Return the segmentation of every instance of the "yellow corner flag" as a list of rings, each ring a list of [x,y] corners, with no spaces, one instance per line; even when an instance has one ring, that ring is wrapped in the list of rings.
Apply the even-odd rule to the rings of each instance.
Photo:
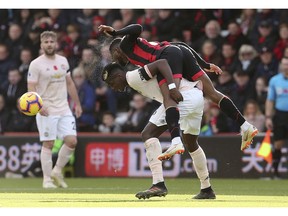
[[[256,155],[263,158],[269,163],[272,164],[272,153],[271,136],[270,138],[271,131],[269,128],[266,132],[265,136],[259,149]]]

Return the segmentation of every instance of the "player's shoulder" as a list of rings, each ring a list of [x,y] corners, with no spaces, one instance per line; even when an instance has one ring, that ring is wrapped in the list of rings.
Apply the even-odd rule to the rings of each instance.
[[[278,81],[282,79],[283,75],[282,73],[279,73],[277,74],[272,77],[271,78],[269,82],[271,84],[273,84]]]
[[[57,59],[67,61],[67,58],[64,56],[59,54],[55,54],[56,58]]]

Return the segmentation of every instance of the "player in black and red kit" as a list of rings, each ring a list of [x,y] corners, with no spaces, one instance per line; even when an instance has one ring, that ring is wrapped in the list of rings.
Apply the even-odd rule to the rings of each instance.
[[[221,69],[213,64],[207,63],[190,47],[184,43],[170,43],[166,41],[162,42],[151,42],[139,37],[142,31],[142,26],[138,24],[133,24],[116,31],[113,27],[102,25],[98,29],[108,35],[112,36],[125,35],[121,40],[117,39],[111,43],[114,47],[110,47],[113,59],[117,59],[122,58],[122,63],[126,61],[124,55],[128,58],[125,64],[129,61],[130,63],[142,66],[150,62],[152,62],[158,59],[167,59],[172,71],[174,79],[182,76],[190,81],[201,80],[203,84],[203,89],[204,95],[218,105],[223,112],[238,123],[241,127],[242,139],[241,150],[248,148],[252,142],[253,138],[258,132],[257,128],[246,121],[243,116],[232,101],[225,95],[215,89],[210,79],[207,75],[201,68],[202,66],[206,72],[212,72],[221,73]],[[183,67],[183,59],[188,57],[185,55],[189,55],[189,59],[194,63],[192,68]],[[165,83],[165,79],[161,76],[157,77],[159,84]],[[145,127],[143,134],[145,135]],[[190,53],[185,51],[190,50]]]

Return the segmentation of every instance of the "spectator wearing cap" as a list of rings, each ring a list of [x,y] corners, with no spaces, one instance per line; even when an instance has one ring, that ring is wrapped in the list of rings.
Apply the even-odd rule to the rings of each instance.
[[[260,22],[258,28],[257,26],[258,33],[257,37],[252,40],[251,42],[253,46],[257,49],[260,49],[263,45],[271,47],[275,46],[277,39],[277,35],[273,30],[273,25],[271,21],[269,20],[264,20]]]
[[[20,53],[20,64],[18,68],[18,69],[22,76],[25,81],[27,80],[27,76],[29,67],[30,64],[33,59],[32,53],[31,49],[27,48],[23,48]]]
[[[235,85],[232,87],[231,94],[231,100],[233,100],[235,104],[238,108],[240,112],[243,112],[244,105],[249,97],[250,93],[251,95],[252,84],[249,77],[248,73],[244,72],[245,71],[237,70],[233,75],[235,81]]]
[[[288,24],[287,22],[285,23],[280,24],[278,32],[279,32],[279,37],[278,41],[277,41],[275,46],[273,52],[278,61],[280,61],[282,59],[284,50],[288,45]]]
[[[278,73],[278,64],[279,64],[278,60],[274,57],[272,48],[265,46],[263,46],[259,51],[260,57],[260,61],[256,69],[255,75],[253,81],[254,83],[256,79],[261,76],[265,77],[266,80],[269,81],[271,77]]]

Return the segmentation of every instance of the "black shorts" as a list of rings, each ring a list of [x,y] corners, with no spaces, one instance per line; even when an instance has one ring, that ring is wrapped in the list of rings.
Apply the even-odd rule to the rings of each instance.
[[[273,118],[273,137],[274,141],[283,140],[288,139],[288,112],[285,112],[276,110],[275,114]]]
[[[185,46],[181,45],[176,45],[181,49],[183,56],[183,77],[190,81],[194,81],[204,74],[204,72],[199,65],[193,53]]]
[[[178,47],[173,45],[169,45],[164,49],[158,59],[166,59],[172,71],[173,77],[176,78],[182,78],[183,66],[183,56],[182,51]],[[166,82],[165,78],[160,74],[157,74],[157,80],[159,84],[160,85]]]

